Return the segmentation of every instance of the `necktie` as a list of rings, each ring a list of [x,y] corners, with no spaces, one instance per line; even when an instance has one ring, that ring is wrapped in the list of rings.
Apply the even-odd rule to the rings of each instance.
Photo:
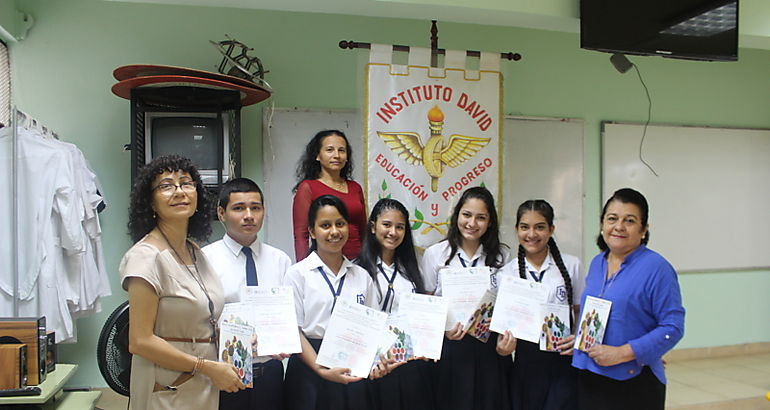
[[[258,282],[256,268],[252,253],[252,250],[248,247],[243,247],[242,250],[246,257],[246,272],[247,286],[257,286]]]

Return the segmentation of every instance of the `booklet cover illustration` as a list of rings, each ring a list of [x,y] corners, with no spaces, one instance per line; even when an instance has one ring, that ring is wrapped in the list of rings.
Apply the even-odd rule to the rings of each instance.
[[[493,313],[496,298],[496,294],[488,289],[481,299],[477,308],[465,324],[464,330],[470,335],[485,343],[487,342],[491,334],[490,325]]]
[[[610,301],[588,296],[582,311],[581,321],[576,338],[577,342],[575,347],[579,350],[585,351],[594,345],[602,343],[610,311],[611,303]]]
[[[252,326],[239,324],[230,322],[223,322],[220,327],[219,348],[219,361],[234,365],[242,382],[248,387],[253,387],[252,362],[253,364],[251,348],[252,342],[256,336]]]
[[[569,307],[565,305],[553,304],[543,304],[544,319],[541,327],[540,346],[540,350],[558,352],[558,345],[566,338],[570,336],[571,332],[569,321]]]

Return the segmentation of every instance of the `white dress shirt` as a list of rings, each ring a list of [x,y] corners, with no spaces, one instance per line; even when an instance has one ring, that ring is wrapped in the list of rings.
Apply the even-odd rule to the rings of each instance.
[[[441,282],[440,278],[441,270],[446,267],[481,267],[485,266],[486,254],[482,245],[480,245],[472,256],[468,256],[459,246],[456,253],[446,265],[446,261],[451,251],[451,246],[446,239],[431,246],[425,250],[420,266],[427,291],[437,295],[441,295]],[[497,269],[491,267],[490,284],[490,288],[495,288],[498,286],[497,273]],[[511,259],[507,248],[501,247],[501,251],[503,258],[502,264],[505,264]]]
[[[226,234],[222,239],[204,247],[203,251],[209,262],[214,268],[221,280],[224,289],[225,303],[240,302],[241,289],[247,286],[246,271],[246,257],[242,250],[243,246]],[[270,287],[281,286],[285,274],[291,263],[290,259],[286,253],[276,248],[256,240],[249,247],[252,251],[256,269],[258,285]]]
[[[536,269],[529,261],[525,259],[526,278],[529,280],[539,281],[547,287],[549,291],[548,298],[548,303],[561,304],[568,304],[565,282],[550,252],[550,250],[540,268]],[[561,256],[568,273],[571,279],[573,294],[573,305],[579,305],[583,291],[585,287],[585,273],[581,268],[580,260],[576,257],[562,252]],[[520,277],[517,257],[500,269],[500,275],[512,275],[518,278]]]
[[[334,275],[329,267],[325,265],[316,253],[312,252],[308,257],[290,267],[286,273],[284,280],[284,285],[292,287],[294,292],[296,313],[299,326],[307,337],[316,339],[323,338],[330,318],[335,299],[329,286],[321,271],[325,272],[327,278],[336,292],[344,278],[339,297],[353,303],[357,303],[376,308],[376,297],[372,280],[367,271],[345,258],[338,274]]]
[[[212,243],[202,248],[208,262],[214,269],[221,281],[224,293],[225,303],[231,303],[240,302],[241,290],[247,286],[246,271],[246,257],[242,250],[243,246],[225,234],[221,240]],[[285,274],[291,263],[287,253],[256,240],[248,247],[251,249],[257,273],[258,286],[274,287],[281,286]],[[260,356],[254,359],[254,363],[262,363],[270,360],[271,356]]]

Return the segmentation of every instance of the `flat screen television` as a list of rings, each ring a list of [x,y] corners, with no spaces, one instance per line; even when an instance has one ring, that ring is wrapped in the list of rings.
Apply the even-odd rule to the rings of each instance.
[[[656,55],[673,58],[714,61],[736,61],[738,57],[738,0],[638,0],[634,1],[614,0],[580,0],[581,48],[608,52],[641,55]]]
[[[204,185],[213,186],[218,185],[218,172],[222,171],[222,182],[228,181],[230,174],[230,158],[228,122],[229,118],[227,113],[222,113],[221,118],[215,113],[203,113],[193,112],[189,113],[171,112],[145,112],[145,160],[148,164],[153,158],[168,154],[177,154],[191,159],[198,169]]]

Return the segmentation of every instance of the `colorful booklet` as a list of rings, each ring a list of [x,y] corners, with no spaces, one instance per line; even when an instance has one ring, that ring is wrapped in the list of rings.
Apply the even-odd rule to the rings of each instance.
[[[229,323],[249,326],[253,326],[253,310],[248,303],[237,302],[235,303],[229,303],[225,304],[219,319],[218,325],[221,330],[223,323]],[[253,359],[257,357],[256,347],[256,343],[251,345]]]
[[[581,312],[581,321],[577,332],[576,339],[575,348],[579,350],[585,351],[594,345],[602,343],[611,307],[612,302],[610,301],[590,296],[586,296],[586,300]]]
[[[408,324],[408,320],[405,314],[394,314],[389,317],[387,322],[388,330],[396,336],[396,338],[392,343],[386,357],[391,358],[397,362],[404,362],[415,358],[414,351],[414,347]]]
[[[253,326],[232,322],[224,321],[220,324],[219,345],[219,361],[234,365],[242,382],[248,387],[253,387],[252,380],[252,343],[256,335],[255,335]]]
[[[488,341],[491,333],[490,326],[497,294],[493,291],[488,289],[479,302],[477,307],[466,323],[463,330],[472,336],[485,343]]]
[[[562,304],[555,304],[547,303],[542,305],[542,313],[543,321],[541,325],[540,346],[540,350],[545,351],[559,352],[557,346],[566,338],[570,336],[571,332],[570,325],[570,310],[569,306]]]
[[[372,363],[372,370],[380,363],[382,354],[388,359],[395,358],[393,352],[396,347],[398,335],[395,333],[388,327],[380,332],[380,336],[376,353]]]

